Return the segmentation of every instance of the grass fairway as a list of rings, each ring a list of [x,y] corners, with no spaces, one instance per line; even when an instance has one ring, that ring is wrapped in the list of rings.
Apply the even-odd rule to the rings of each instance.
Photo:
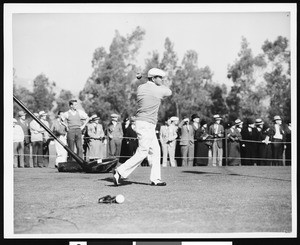
[[[115,187],[112,181],[112,174],[60,173],[54,168],[14,169],[14,234],[107,234],[113,236],[117,234],[146,234],[217,233],[256,232],[292,232],[291,177],[291,167],[251,166],[243,166],[241,167],[194,167],[162,168],[163,180],[167,182],[167,187],[155,187],[149,185],[150,167],[138,167],[121,186]],[[98,198],[107,195],[116,195],[121,194],[125,196],[125,202],[121,204],[98,204]]]

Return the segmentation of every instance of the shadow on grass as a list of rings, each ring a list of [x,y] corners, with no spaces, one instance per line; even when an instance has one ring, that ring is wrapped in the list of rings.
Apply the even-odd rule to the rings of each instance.
[[[142,185],[149,185],[150,187],[150,184],[148,183],[139,182],[124,180],[122,180],[120,186],[124,186],[133,184]],[[113,187],[118,187],[114,185],[113,180],[112,178],[108,177],[107,178],[101,179],[99,180],[104,181],[106,181],[112,183],[112,185],[108,185],[108,186]]]
[[[255,178],[264,179],[275,180],[291,182],[291,180],[289,179],[285,179],[275,178],[259,176],[250,175],[242,174],[235,173],[229,170],[222,167],[218,167],[218,169],[222,169],[222,172],[213,172],[195,171],[183,171],[183,173],[199,174],[214,175],[212,174],[227,175],[233,176],[246,177]]]

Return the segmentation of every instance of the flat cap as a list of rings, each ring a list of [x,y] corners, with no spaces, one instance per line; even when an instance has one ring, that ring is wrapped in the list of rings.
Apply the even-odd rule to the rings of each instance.
[[[148,75],[149,79],[151,77],[159,76],[164,77],[166,76],[166,73],[162,70],[157,68],[153,68],[148,71]]]

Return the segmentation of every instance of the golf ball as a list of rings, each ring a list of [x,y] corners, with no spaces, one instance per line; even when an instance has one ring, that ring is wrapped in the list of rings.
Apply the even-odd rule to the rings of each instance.
[[[125,199],[126,198],[122,195],[120,194],[116,196],[116,202],[119,203],[123,203]]]

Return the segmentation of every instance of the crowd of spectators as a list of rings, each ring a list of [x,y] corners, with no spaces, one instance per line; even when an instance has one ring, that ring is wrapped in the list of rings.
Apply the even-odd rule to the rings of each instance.
[[[287,121],[284,125],[281,116],[274,116],[272,124],[268,125],[260,118],[253,120],[248,118],[244,120],[237,119],[232,122],[224,122],[219,114],[213,115],[210,124],[205,119],[200,120],[200,115],[194,114],[189,117],[185,117],[180,120],[177,116],[168,117],[162,125],[158,124],[156,130],[161,148],[161,163],[163,167],[169,166],[173,167],[180,166],[188,167],[193,166],[212,166],[269,165],[291,165],[291,122]],[[78,109],[77,101],[72,99],[69,103],[70,110],[63,112],[59,111],[55,119],[50,124],[47,119],[48,114],[44,111],[35,114],[61,141],[82,158],[88,161],[95,159],[111,157],[117,157],[121,165],[134,154],[138,144],[134,117],[126,116],[122,122],[119,114],[111,113],[111,120],[108,125],[102,125],[99,115],[94,114],[90,117],[83,111]],[[25,111],[18,111],[17,118],[13,118],[14,167],[49,167],[49,145],[52,141],[55,146],[56,154],[55,167],[60,162],[72,161],[72,159],[62,145],[58,142],[35,120],[27,118]],[[147,166],[146,158],[141,166]],[[32,165],[29,163],[32,158]]]

